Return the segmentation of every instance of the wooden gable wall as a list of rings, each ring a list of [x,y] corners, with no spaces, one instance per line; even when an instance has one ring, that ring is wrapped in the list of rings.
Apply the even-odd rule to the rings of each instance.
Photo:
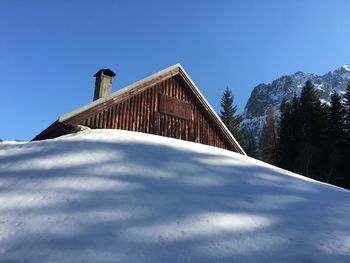
[[[217,129],[213,119],[201,105],[197,98],[179,75],[176,75],[162,80],[157,83],[136,89],[129,93],[118,96],[112,100],[87,110],[75,116],[64,122],[66,124],[87,126],[91,128],[112,129],[120,129],[147,133],[185,140],[209,145],[231,150],[237,152],[222,131]],[[160,104],[161,96],[171,97],[174,98],[182,103],[189,104],[190,109],[189,118],[172,115],[160,111]]]

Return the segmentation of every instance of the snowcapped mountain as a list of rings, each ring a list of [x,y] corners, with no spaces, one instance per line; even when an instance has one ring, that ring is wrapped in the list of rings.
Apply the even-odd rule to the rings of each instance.
[[[322,262],[349,262],[350,250],[350,191],[312,180],[236,153],[209,146],[147,134],[117,130],[91,130],[50,140],[22,143],[0,144],[0,262],[143,262]]]
[[[271,104],[275,109],[277,113],[283,98],[291,100],[295,94],[299,96],[303,86],[308,79],[311,79],[323,102],[329,102],[331,93],[335,91],[341,95],[345,93],[345,89],[350,80],[350,64],[346,64],[338,69],[327,73],[321,76],[315,74],[305,73],[300,71],[295,73],[295,74],[283,76],[268,84],[258,84],[253,90],[246,104],[243,116],[244,116],[244,122],[242,126],[246,128],[249,128],[255,131],[256,135],[259,135],[263,124],[266,118],[268,109]]]

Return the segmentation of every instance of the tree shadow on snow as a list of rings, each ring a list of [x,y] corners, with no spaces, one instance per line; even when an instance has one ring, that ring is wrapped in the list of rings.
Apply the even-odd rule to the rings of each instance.
[[[225,151],[201,152],[158,144],[139,142],[132,143],[70,140],[52,142],[39,142],[20,146],[32,150],[15,152],[0,159],[0,240],[0,262],[63,262],[67,261],[86,262],[267,262],[346,262],[349,257],[349,244],[350,224],[346,219],[350,215],[349,192],[334,187],[311,181],[307,182],[287,175],[283,170],[258,164],[247,158],[236,157]]]

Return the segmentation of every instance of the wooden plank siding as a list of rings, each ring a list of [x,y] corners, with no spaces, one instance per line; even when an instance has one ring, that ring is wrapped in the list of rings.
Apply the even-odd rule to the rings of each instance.
[[[176,64],[111,94],[98,99],[58,118],[55,122],[36,136],[33,140],[39,140],[53,138],[84,129],[81,125],[96,129],[119,129],[147,133],[215,146],[237,152],[245,155],[244,151],[230,133],[213,110],[180,64]]]
[[[101,128],[118,129],[141,132],[205,144],[235,151],[224,135],[213,124],[214,120],[206,112],[197,98],[190,90],[185,83],[176,76],[172,76],[146,88],[138,90],[124,96],[117,97],[110,101],[104,103],[98,107],[94,107],[75,116],[66,121],[65,124],[76,125],[84,125],[94,129]],[[159,104],[160,94],[177,99],[191,105],[191,119],[186,119],[172,115],[159,112]]]

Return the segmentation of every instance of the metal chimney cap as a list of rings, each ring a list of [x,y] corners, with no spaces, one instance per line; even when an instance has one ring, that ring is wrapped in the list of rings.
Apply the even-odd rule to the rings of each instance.
[[[111,77],[115,77],[116,76],[116,72],[115,74],[112,70],[108,69],[101,69],[93,76],[96,77],[103,75],[101,74],[106,75]]]

